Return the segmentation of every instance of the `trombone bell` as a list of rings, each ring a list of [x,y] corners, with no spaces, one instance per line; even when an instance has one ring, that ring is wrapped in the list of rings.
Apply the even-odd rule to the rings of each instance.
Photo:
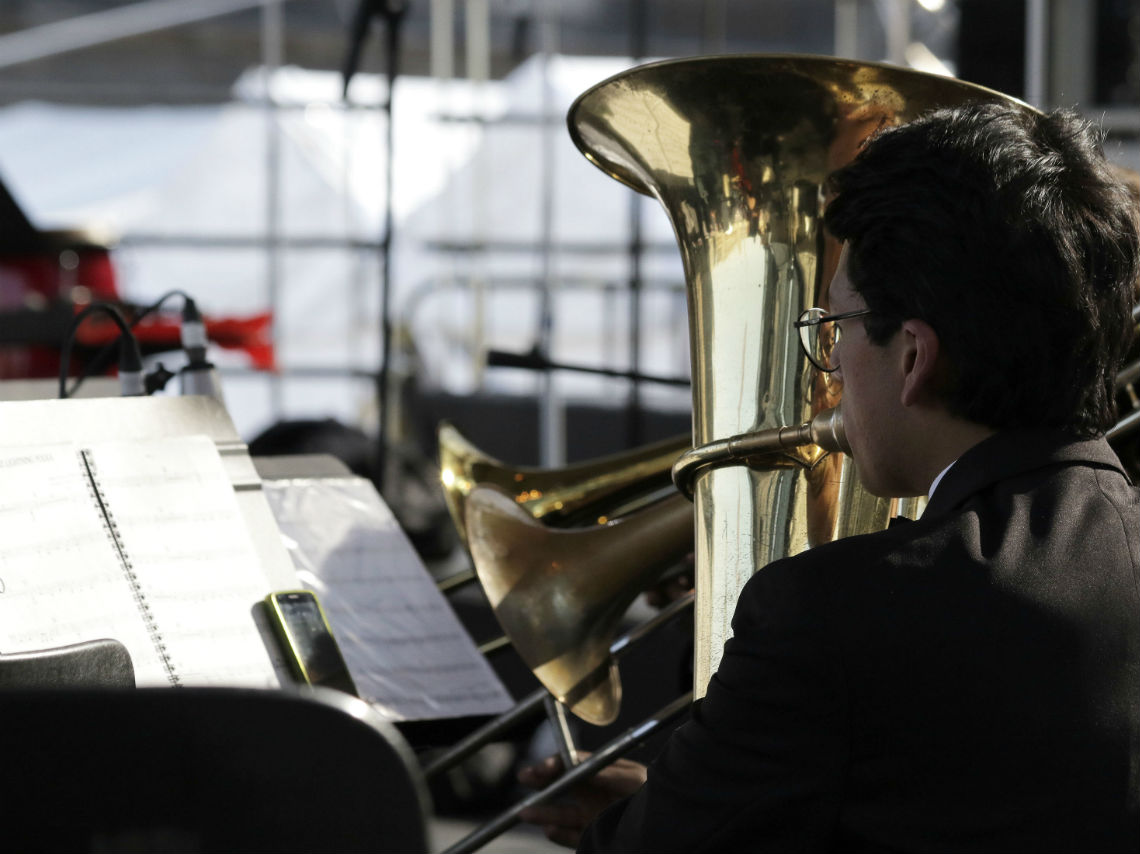
[[[609,650],[619,632],[622,616],[639,593],[659,579],[662,572],[693,548],[692,508],[684,497],[676,493],[616,520],[584,529],[554,529],[541,524],[515,502],[512,496],[495,487],[479,485],[470,492],[466,504],[468,544],[481,583],[501,627],[524,662],[549,691],[579,717],[592,724],[605,725],[616,719],[622,694],[617,669]]]
[[[461,540],[466,542],[466,502],[473,489],[480,484],[497,486],[507,493],[532,516],[549,524],[594,524],[598,518],[620,515],[645,496],[669,486],[671,466],[677,457],[691,446],[689,436],[675,437],[638,448],[559,469],[512,467],[484,453],[473,444],[452,424],[443,421],[438,430],[439,459],[444,497]]]

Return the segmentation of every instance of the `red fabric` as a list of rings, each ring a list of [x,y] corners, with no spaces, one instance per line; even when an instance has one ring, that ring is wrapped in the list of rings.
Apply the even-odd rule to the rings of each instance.
[[[89,248],[76,251],[78,262],[73,270],[62,269],[56,254],[0,256],[0,312],[21,309],[47,308],[51,303],[75,302],[77,312],[90,300],[104,300],[119,304],[119,294],[110,253],[106,249]],[[264,313],[243,318],[204,318],[209,341],[225,348],[244,351],[255,369],[270,371],[277,369],[271,335],[272,314]],[[59,373],[59,346],[4,346],[0,341],[0,379],[57,377]],[[144,353],[178,349],[180,345],[180,322],[168,316],[150,316],[136,327],[135,332]],[[118,328],[108,319],[94,315],[77,332],[75,346],[82,348],[95,349],[118,338]],[[78,372],[78,362],[74,359],[70,373]],[[77,287],[86,288],[86,293],[74,293]]]
[[[246,318],[204,318],[208,339],[222,348],[243,350],[249,357],[254,368],[270,371],[276,368],[271,336],[272,313],[263,313]],[[178,349],[180,345],[180,321],[168,316],[150,316],[133,329],[144,353]],[[76,336],[76,343],[86,348],[97,348],[117,339],[119,333],[118,328],[111,320],[101,317],[91,317],[80,328]]]
[[[59,300],[72,300],[79,295],[71,293],[75,287],[86,287],[91,300],[117,300],[119,295],[109,252],[105,249],[90,248],[76,250],[77,264],[73,270],[62,269],[56,254],[12,255],[0,256],[0,311],[40,307]],[[17,346],[0,346],[0,379],[35,378],[52,378],[59,374],[59,347],[21,345]]]

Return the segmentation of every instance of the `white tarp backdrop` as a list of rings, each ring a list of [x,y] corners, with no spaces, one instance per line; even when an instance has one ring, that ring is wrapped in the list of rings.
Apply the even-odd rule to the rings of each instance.
[[[41,228],[100,226],[124,238],[115,255],[123,296],[145,303],[173,288],[185,289],[211,315],[253,314],[270,308],[270,275],[276,270],[278,362],[283,366],[375,369],[379,358],[379,260],[375,248],[346,249],[339,240],[378,242],[382,232],[384,183],[384,79],[361,74],[352,80],[351,102],[368,108],[344,109],[338,74],[289,68],[271,74],[251,69],[235,83],[233,103],[218,106],[105,108],[23,103],[0,109],[0,174],[33,221]],[[423,381],[460,394],[484,386],[529,393],[537,379],[521,371],[481,371],[479,357],[485,348],[528,350],[539,334],[540,296],[534,284],[548,272],[556,287],[552,356],[559,361],[620,368],[628,367],[627,241],[633,193],[589,164],[571,143],[563,120],[573,99],[588,87],[629,65],[621,60],[535,57],[505,80],[481,83],[401,77],[396,86],[393,200],[397,235],[392,274],[394,316],[415,346]],[[671,376],[688,375],[688,351],[681,269],[669,223],[652,200],[642,200],[644,240],[652,246],[642,267],[649,291],[643,301],[642,371]],[[280,412],[272,411],[268,380],[238,376],[226,379],[227,405],[247,438],[279,417],[335,417],[357,422],[372,409],[371,386],[361,379],[283,379]],[[624,395],[625,382],[559,373],[560,394],[594,399]],[[687,406],[688,392],[647,387],[650,397],[673,409]],[[275,259],[261,242],[274,223],[283,242]],[[438,243],[487,245],[482,251],[440,251]],[[213,353],[222,365],[243,364],[240,356]],[[545,235],[555,249],[545,260],[540,248]],[[278,111],[263,108],[267,84]],[[588,244],[592,251],[566,250],[568,244]],[[277,187],[268,178],[276,160]]]

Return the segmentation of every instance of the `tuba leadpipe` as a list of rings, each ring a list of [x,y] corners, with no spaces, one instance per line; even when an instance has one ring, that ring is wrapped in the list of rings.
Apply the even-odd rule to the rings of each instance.
[[[681,456],[673,466],[672,475],[674,483],[680,492],[691,499],[695,478],[703,472],[728,465],[743,464],[755,469],[773,468],[781,453],[813,445],[825,451],[836,453],[850,453],[843,426],[840,408],[836,407],[819,412],[812,420],[796,426],[780,427],[736,435],[709,443],[702,447],[691,449]],[[803,463],[800,459],[789,456],[790,461]]]

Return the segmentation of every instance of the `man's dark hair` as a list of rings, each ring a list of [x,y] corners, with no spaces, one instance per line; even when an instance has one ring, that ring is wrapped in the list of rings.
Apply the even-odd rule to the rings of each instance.
[[[1114,379],[1130,338],[1135,287],[1140,270],[1136,207],[1103,156],[1099,135],[1088,122],[1065,110],[1045,115],[1012,105],[988,104],[943,109],[873,136],[853,162],[832,175],[831,188],[837,194],[826,211],[826,226],[837,239],[848,242],[848,273],[853,286],[874,313],[866,318],[867,333],[876,344],[886,343],[905,318],[922,318],[937,332],[945,361],[939,392],[951,413],[993,428],[1053,426],[1087,437],[1105,431],[1115,420]]]

